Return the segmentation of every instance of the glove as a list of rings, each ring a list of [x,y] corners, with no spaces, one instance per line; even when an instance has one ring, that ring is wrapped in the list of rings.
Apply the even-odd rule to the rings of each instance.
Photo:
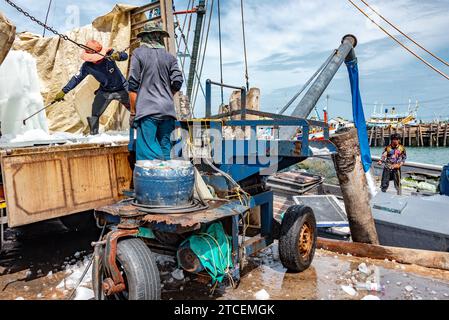
[[[115,61],[119,61],[120,59],[120,52],[115,52],[110,56],[111,60]]]
[[[64,91],[61,90],[57,95],[56,95],[54,100],[57,102],[63,101],[65,97],[65,95],[66,95]]]

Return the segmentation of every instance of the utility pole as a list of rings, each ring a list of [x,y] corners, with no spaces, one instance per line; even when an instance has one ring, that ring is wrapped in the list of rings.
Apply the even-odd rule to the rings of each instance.
[[[357,130],[354,128],[346,128],[339,133],[332,136],[331,141],[337,147],[338,153],[332,156],[342,192],[353,241],[372,244],[379,244],[375,223],[372,215],[369,196],[368,185],[362,163]]]
[[[201,35],[202,31],[202,27],[205,13],[206,13],[205,0],[200,0],[196,11],[197,15],[196,25],[193,46],[193,50],[192,48],[190,67],[187,85],[187,96],[189,97],[189,101],[192,101],[193,82],[194,82],[197,65],[199,51]],[[200,81],[200,79],[197,80]]]

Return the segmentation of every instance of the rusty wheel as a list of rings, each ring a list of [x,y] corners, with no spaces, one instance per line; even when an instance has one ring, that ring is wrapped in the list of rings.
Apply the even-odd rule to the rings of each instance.
[[[316,229],[316,221],[312,209],[305,206],[292,206],[286,212],[281,225],[281,232],[279,240],[279,250],[281,262],[289,271],[296,272],[301,272],[307,269],[312,263],[315,251],[317,234]]]
[[[300,235],[298,241],[298,245],[299,251],[301,255],[304,259],[307,259],[310,255],[311,250],[312,251],[314,242],[313,235],[313,229],[309,222],[307,222],[302,225],[302,227],[300,231]]]

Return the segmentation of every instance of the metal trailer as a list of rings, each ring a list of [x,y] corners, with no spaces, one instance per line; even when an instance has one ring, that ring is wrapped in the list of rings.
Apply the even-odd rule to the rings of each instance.
[[[266,176],[288,168],[312,156],[336,153],[336,148],[329,140],[329,128],[326,123],[301,119],[308,116],[344,61],[355,60],[354,48],[358,41],[353,35],[347,35],[322,70],[291,116],[287,116],[246,109],[246,88],[231,86],[206,80],[206,119],[181,121],[177,123],[177,127],[186,131],[189,139],[194,138],[192,144],[201,147],[209,147],[207,154],[183,154],[193,160],[202,177],[221,200],[208,202],[208,209],[194,213],[174,214],[149,214],[134,204],[133,199],[96,209],[97,224],[110,232],[94,245],[93,272],[92,277],[94,292],[97,299],[149,300],[160,299],[161,293],[160,277],[152,251],[175,255],[180,266],[186,271],[193,274],[204,274],[204,266],[192,250],[181,246],[182,240],[199,233],[202,228],[217,222],[222,222],[225,232],[231,237],[233,269],[229,270],[231,283],[238,283],[245,263],[245,257],[254,254],[272,244],[274,240],[279,240],[279,251],[281,262],[291,272],[300,272],[308,268],[312,262],[316,246],[317,228],[313,210],[306,206],[293,206],[287,209],[280,223],[273,218],[273,192],[266,186]],[[241,91],[241,110],[220,115],[212,116],[212,84]],[[224,127],[240,127],[246,136],[249,128],[248,139],[223,139]],[[233,184],[249,195],[248,202],[233,200],[222,202],[226,197],[233,193]],[[272,127],[277,136],[275,140],[259,140],[257,134],[257,127]],[[311,127],[323,128],[324,140],[308,140]],[[130,151],[135,150],[135,132],[130,130]],[[250,220],[255,217],[254,221],[261,221],[248,228],[246,224],[247,216]],[[247,120],[247,114],[270,120]],[[208,136],[208,129],[222,134]],[[297,133],[298,140],[290,140]],[[226,120],[228,116],[238,120]]]
[[[244,105],[240,113],[242,120],[226,120],[221,116],[215,116],[198,122],[190,121],[177,122],[177,127],[191,133],[193,127],[199,131],[194,136],[204,136],[205,130],[217,130],[221,133],[224,127],[237,127],[250,128],[250,139],[240,140],[228,140],[217,137],[210,140],[215,158],[215,166],[228,175],[250,196],[248,203],[243,204],[238,200],[216,200],[208,202],[209,209],[193,213],[175,214],[149,214],[134,205],[132,198],[119,203],[98,208],[95,213],[98,225],[107,228],[110,232],[99,242],[94,244],[93,288],[97,299],[121,299],[140,300],[160,298],[160,278],[152,251],[159,252],[176,256],[179,264],[185,271],[195,274],[205,274],[204,267],[192,251],[180,246],[184,239],[199,232],[203,227],[221,221],[228,236],[232,236],[232,259],[234,267],[231,271],[233,282],[238,283],[246,256],[252,255],[272,244],[274,240],[279,240],[280,257],[284,266],[294,272],[301,272],[309,267],[313,259],[316,243],[316,223],[312,208],[304,206],[293,206],[286,211],[281,223],[277,222],[273,216],[273,193],[266,185],[263,173],[278,172],[302,161],[318,152],[325,150],[331,154],[336,152],[335,146],[329,141],[329,129],[326,123],[261,112],[246,110]],[[273,127],[281,129],[288,127],[300,128],[303,137],[307,137],[311,126],[324,128],[325,139],[320,141],[298,140],[258,140],[256,135],[257,127]],[[225,176],[212,174],[204,169],[205,162],[193,157],[203,178],[220,199],[225,199],[232,191]],[[247,214],[256,215],[254,209],[260,209],[260,225],[252,226],[248,229],[246,224]],[[211,87],[214,82],[207,80],[207,114],[210,114]],[[245,120],[246,113],[248,113],[271,120]],[[131,132],[130,150],[134,147],[134,132]],[[270,161],[261,161],[261,155],[270,158]],[[244,97],[245,88],[240,88]]]

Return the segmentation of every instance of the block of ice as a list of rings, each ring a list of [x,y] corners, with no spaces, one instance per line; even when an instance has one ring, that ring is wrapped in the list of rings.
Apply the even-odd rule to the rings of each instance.
[[[36,65],[36,61],[29,53],[22,51],[10,51],[4,62],[0,67],[0,114],[1,130],[3,134],[12,135],[16,135],[21,134],[29,130],[38,129],[48,132],[48,126],[45,111],[26,122],[26,126],[23,125],[23,119],[38,111],[44,107],[43,100],[41,93],[41,87]]]

